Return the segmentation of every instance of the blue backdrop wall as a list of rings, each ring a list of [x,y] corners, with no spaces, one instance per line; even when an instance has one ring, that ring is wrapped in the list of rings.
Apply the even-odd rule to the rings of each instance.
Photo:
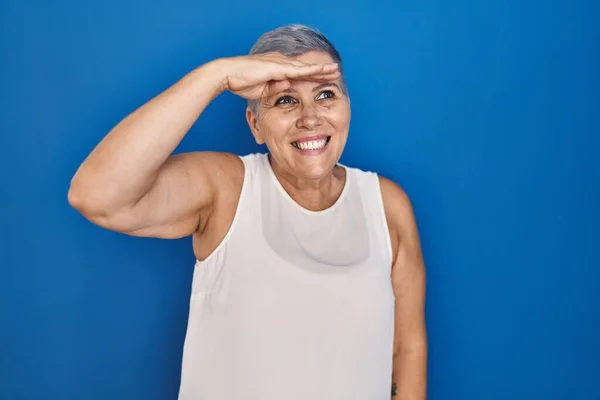
[[[193,263],[190,239],[167,241],[133,238],[96,228],[66,204],[70,178],[87,153],[122,117],[200,64],[214,58],[245,53],[262,32],[286,23],[305,23],[321,29],[337,45],[345,59],[354,119],[343,163],[380,172],[402,183],[414,202],[428,268],[427,316],[430,341],[430,400],[551,399],[600,399],[600,254],[597,249],[600,219],[600,52],[599,3],[592,0],[504,1],[456,0],[330,2],[312,3],[227,0],[223,2],[106,0],[102,2],[4,0],[0,5],[1,196],[0,279],[0,399],[176,399]],[[244,101],[227,93],[211,104],[177,151],[208,149],[245,153],[264,150],[254,144],[244,121]]]

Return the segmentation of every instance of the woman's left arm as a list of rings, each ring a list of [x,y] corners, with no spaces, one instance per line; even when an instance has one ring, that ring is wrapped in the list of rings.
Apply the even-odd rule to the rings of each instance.
[[[427,395],[427,355],[428,351],[425,321],[425,268],[417,226],[411,203],[405,192],[395,183],[385,178],[380,178],[381,186],[392,243],[394,258],[391,275],[392,285],[396,299],[395,306],[395,325],[391,400],[425,400]]]

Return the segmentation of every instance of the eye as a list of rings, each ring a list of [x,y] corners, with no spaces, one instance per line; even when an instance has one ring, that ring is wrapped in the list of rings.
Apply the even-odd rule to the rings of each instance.
[[[330,99],[335,98],[335,94],[333,91],[329,90],[324,90],[326,91],[321,92],[317,98],[318,99]]]
[[[287,95],[285,95],[277,100],[276,103],[277,105],[284,104],[289,104],[293,102],[294,100],[291,96]]]

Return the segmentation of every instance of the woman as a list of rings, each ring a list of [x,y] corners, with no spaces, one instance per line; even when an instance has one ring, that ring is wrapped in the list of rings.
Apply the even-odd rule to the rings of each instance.
[[[262,36],[247,56],[217,59],[197,68],[117,124],[85,160],[73,178],[69,194],[70,204],[98,226],[131,235],[164,238],[193,237],[193,249],[196,259],[187,333],[184,347],[180,399],[225,400],[243,399],[360,400],[384,399],[394,395],[403,400],[425,400],[427,350],[424,317],[424,269],[415,221],[408,197],[397,184],[375,174],[338,164],[346,142],[350,120],[350,107],[339,54],[322,34],[303,25],[284,26]],[[255,141],[268,147],[268,154],[236,155],[212,152],[171,154],[208,104],[226,90],[249,100],[246,117]]]

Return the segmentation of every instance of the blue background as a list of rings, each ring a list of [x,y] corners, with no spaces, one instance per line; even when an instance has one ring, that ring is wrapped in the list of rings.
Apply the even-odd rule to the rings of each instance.
[[[67,205],[69,180],[84,157],[121,118],[200,64],[217,57],[245,54],[260,34],[279,25],[300,22],[320,28],[343,54],[353,107],[352,133],[342,162],[388,175],[405,187],[414,202],[428,268],[427,316],[430,342],[429,391],[431,400],[554,399],[600,399],[600,254],[597,249],[600,219],[600,32],[600,3],[592,0],[504,1],[453,0],[330,2],[318,3],[254,1],[106,1],[100,2],[4,0],[0,5],[0,172],[2,193],[0,256],[0,399],[176,399],[193,264],[190,239],[167,241],[129,237],[95,227]],[[254,145],[244,119],[244,101],[226,93],[210,105],[177,151],[205,149],[230,151],[242,154],[263,149]]]

